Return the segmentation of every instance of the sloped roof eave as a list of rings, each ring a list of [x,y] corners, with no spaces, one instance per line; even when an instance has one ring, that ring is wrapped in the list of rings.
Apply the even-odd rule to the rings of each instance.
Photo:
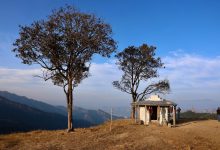
[[[153,101],[147,100],[149,101],[141,101],[133,103],[132,104],[132,105],[141,106],[146,106],[144,105],[149,106],[177,106],[177,104],[173,102],[165,100],[163,101]]]

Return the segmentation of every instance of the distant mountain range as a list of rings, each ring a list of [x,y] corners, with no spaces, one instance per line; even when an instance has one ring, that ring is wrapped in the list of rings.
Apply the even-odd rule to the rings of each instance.
[[[217,117],[217,114],[215,113],[202,113],[194,112],[190,110],[185,112],[180,113],[180,117],[184,119],[197,119],[201,120],[214,119],[214,121]]]
[[[4,97],[11,101],[22,104],[41,110],[45,112],[55,113],[63,115],[67,116],[66,112],[61,109],[57,108],[57,107],[40,101],[28,98],[24,96],[20,96],[13,93],[12,93],[5,91],[0,91],[0,96]]]
[[[8,133],[18,131],[26,131],[40,129],[45,129],[49,130],[58,129],[63,129],[67,127],[67,114],[66,107],[62,106],[55,106],[36,100],[21,96],[5,91],[0,91],[0,133]],[[110,119],[110,114],[107,113],[101,110],[89,110],[78,107],[74,107],[73,112],[74,127],[87,127],[100,124]],[[113,116],[113,119],[118,119],[121,117]]]
[[[37,129],[58,129],[65,128],[65,126],[67,122],[65,117],[61,115],[51,113],[47,113],[22,104],[16,103],[7,99],[3,97],[0,97],[0,133],[5,133],[17,131],[25,131]]]

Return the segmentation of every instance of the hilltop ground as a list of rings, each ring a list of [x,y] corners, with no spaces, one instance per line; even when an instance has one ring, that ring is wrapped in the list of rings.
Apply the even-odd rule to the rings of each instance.
[[[198,150],[216,149],[216,150],[220,148],[220,123],[215,120],[194,121],[178,124],[177,128],[162,127],[155,124],[151,124],[150,126],[147,126],[135,124],[130,120],[118,120],[113,122],[112,127],[112,131],[109,130],[110,123],[108,122],[102,125],[90,128],[84,129],[77,129],[72,133],[67,134],[65,130],[51,131],[36,131],[24,133],[11,134],[7,135],[0,135],[0,150],[9,149],[13,150],[24,149],[31,149],[36,150],[49,149],[53,150],[60,149],[86,149],[84,150],[92,149],[99,150],[108,149],[112,150],[125,149],[192,149],[200,149]]]

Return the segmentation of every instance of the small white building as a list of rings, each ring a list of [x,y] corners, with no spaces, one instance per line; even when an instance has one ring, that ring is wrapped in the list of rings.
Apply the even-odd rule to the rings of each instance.
[[[174,127],[176,123],[176,108],[177,104],[175,103],[161,98],[157,95],[151,95],[149,98],[143,101],[139,101],[131,104],[135,106],[136,112],[135,118],[136,120],[140,120],[142,123],[147,125],[151,122],[157,122],[161,125],[169,123],[172,120]]]

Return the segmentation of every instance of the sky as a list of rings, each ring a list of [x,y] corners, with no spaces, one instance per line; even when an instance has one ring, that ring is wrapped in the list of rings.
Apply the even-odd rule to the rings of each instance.
[[[213,109],[220,105],[220,44],[220,1],[216,0],[186,0],[182,1],[172,0],[167,1],[161,0],[113,0],[109,1],[99,0],[32,0],[21,0],[17,1],[9,0],[0,0],[0,91],[7,91],[39,100],[55,105],[66,105],[65,97],[62,88],[53,85],[50,81],[46,82],[33,76],[41,73],[41,68],[38,66],[30,66],[22,64],[12,51],[13,43],[18,37],[19,29],[19,25],[29,25],[34,21],[44,19],[51,14],[51,11],[67,4],[73,5],[83,12],[95,14],[111,25],[113,32],[113,37],[118,43],[118,52],[131,45],[137,46],[146,43],[157,47],[156,53],[162,60],[165,64],[166,68],[159,71],[160,75],[160,79],[169,79],[171,86],[171,93],[161,96],[176,102],[181,107],[185,109],[189,109],[193,108],[202,110]],[[110,59],[94,56],[90,70],[91,76],[83,81],[74,91],[74,104],[82,107],[94,109],[105,107],[129,107],[130,101],[130,96],[115,89],[112,85],[112,81],[116,80],[120,80],[122,73],[115,64],[114,53]]]

